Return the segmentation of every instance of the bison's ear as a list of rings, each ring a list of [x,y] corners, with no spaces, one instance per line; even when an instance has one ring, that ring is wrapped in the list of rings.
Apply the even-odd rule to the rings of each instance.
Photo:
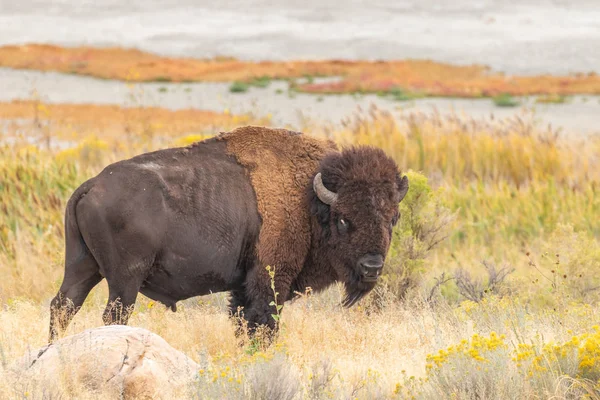
[[[407,193],[409,188],[409,185],[407,176],[400,177],[400,175],[397,175],[397,182],[399,194],[399,202],[403,200]]]

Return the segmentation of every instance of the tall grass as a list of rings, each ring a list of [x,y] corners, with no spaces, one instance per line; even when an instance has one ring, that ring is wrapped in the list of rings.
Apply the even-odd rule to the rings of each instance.
[[[345,129],[330,134],[342,144],[369,144],[383,148],[405,169],[409,168],[421,171],[433,178],[442,179],[449,184],[461,184],[474,182],[483,186],[508,184],[517,188],[552,179],[567,188],[581,189],[591,185],[595,188],[600,180],[600,137],[561,137],[560,132],[537,125],[530,114],[524,113],[513,118],[500,120],[479,120],[455,114],[444,116],[436,112],[426,113],[402,113],[400,119],[388,112],[373,108],[345,120]]]
[[[383,147],[411,176],[411,196],[404,205],[402,223],[397,227],[384,281],[376,292],[348,311],[339,306],[343,291],[337,286],[317,296],[310,294],[283,308],[280,323],[283,331],[272,347],[261,349],[247,342],[238,347],[232,323],[226,318],[226,298],[221,294],[186,300],[175,314],[140,295],[130,323],[150,329],[200,363],[203,371],[190,389],[189,398],[262,398],[275,395],[285,398],[501,398],[542,397],[575,398],[586,393],[593,399],[599,396],[597,377],[577,370],[582,361],[596,365],[598,338],[592,322],[598,320],[600,205],[598,198],[600,140],[596,138],[563,138],[554,131],[541,129],[524,119],[484,122],[456,116],[446,118],[436,114],[408,114],[399,121],[377,109],[350,118],[342,128],[308,127],[306,132],[329,136],[342,145],[367,144]],[[64,206],[73,189],[111,162],[147,150],[190,143],[207,136],[208,132],[144,136],[144,130],[129,132],[135,139],[123,144],[119,137],[72,136],[73,145],[70,149],[38,148],[18,140],[0,147],[0,302],[0,359],[5,367],[27,351],[46,343],[48,322],[48,303],[62,280]],[[100,325],[107,289],[103,282],[93,291],[67,333]],[[502,290],[491,286],[482,261],[516,269],[504,279]],[[8,398],[43,398],[43,389],[25,392],[5,380],[0,389]],[[512,358],[534,365],[541,355],[546,369],[532,372]],[[482,296],[467,301],[464,290],[468,285]],[[555,345],[566,358],[551,357]],[[573,340],[586,344],[581,352]]]

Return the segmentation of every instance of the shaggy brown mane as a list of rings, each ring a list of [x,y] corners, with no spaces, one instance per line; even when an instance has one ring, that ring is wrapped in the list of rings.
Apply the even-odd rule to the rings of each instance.
[[[263,266],[270,265],[280,269],[281,273],[290,268],[298,272],[309,250],[311,234],[309,214],[305,201],[305,192],[318,168],[321,159],[328,153],[337,150],[335,143],[329,140],[321,140],[304,134],[283,129],[273,129],[261,127],[248,126],[219,134],[218,140],[224,140],[227,144],[227,151],[236,158],[239,163],[250,171],[250,178],[256,194],[259,213],[262,219],[262,225],[259,236],[257,252],[260,262]]]
[[[378,218],[395,223],[399,215],[397,205],[406,192],[407,182],[403,180],[396,163],[379,148],[366,146],[346,148],[339,152],[329,154],[319,163],[324,185],[329,189],[339,194],[340,199],[336,209],[343,211],[353,219],[366,221],[362,218]],[[335,221],[329,206],[320,201],[312,189],[306,191],[310,208],[310,214],[316,218],[312,221],[313,247],[311,268],[302,271],[294,290],[303,292],[303,286],[310,286],[314,289],[327,286],[332,280],[331,276],[335,276],[346,283],[346,297],[343,305],[351,306],[361,299],[373,287],[361,283],[351,268],[339,268],[336,273],[330,266],[338,262],[340,252],[328,244],[335,228]],[[377,242],[370,236],[365,236],[360,239],[363,246],[374,249],[388,246]]]
[[[321,162],[321,169],[324,184],[333,191],[338,191],[344,186],[363,184],[367,183],[370,187],[377,187],[389,185],[395,183],[399,174],[397,167],[393,160],[386,155],[384,151],[379,148],[367,146],[357,147],[344,148],[342,152],[327,155]]]

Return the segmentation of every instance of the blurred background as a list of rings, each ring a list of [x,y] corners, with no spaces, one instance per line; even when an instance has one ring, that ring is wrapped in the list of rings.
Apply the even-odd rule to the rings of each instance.
[[[451,2],[420,0],[334,1],[330,0],[278,1],[263,0],[206,2],[202,1],[107,1],[100,3],[89,1],[34,1],[11,2],[3,0],[0,4],[0,44],[45,43],[72,46],[80,45],[133,47],[165,55],[206,58],[218,56],[228,56],[249,60],[329,59],[334,58],[383,60],[422,58],[460,64],[483,63],[508,73],[530,74],[592,71],[599,63],[600,33],[598,27],[600,10],[595,0],[504,0],[459,0]]]
[[[434,1],[292,1],[280,2],[265,0],[205,2],[181,1],[112,1],[100,3],[89,1],[35,1],[11,2],[2,0],[0,4],[0,45],[47,44],[73,46],[134,48],[162,56],[206,59],[233,58],[243,61],[355,60],[388,61],[416,59],[447,63],[457,66],[482,65],[508,79],[513,76],[539,76],[551,74],[567,77],[592,72],[600,65],[600,8],[594,0],[560,1],[528,0],[519,1],[463,0],[442,3]],[[237,66],[246,74],[215,79],[203,74],[183,77],[189,84],[170,84],[171,76],[155,76],[160,81],[140,85],[135,105],[164,107],[170,109],[196,108],[214,111],[228,110],[240,114],[252,112],[270,116],[275,125],[291,125],[299,130],[308,120],[336,124],[359,107],[367,108],[373,104],[385,110],[407,109],[429,111],[436,108],[442,112],[463,111],[474,117],[510,116],[534,109],[540,121],[578,134],[598,131],[598,101],[581,95],[597,94],[598,88],[545,87],[543,83],[532,90],[525,90],[529,83],[503,89],[513,95],[554,95],[545,102],[525,99],[474,100],[482,91],[469,94],[438,91],[439,96],[418,99],[396,94],[402,91],[418,91],[456,79],[475,78],[461,76],[462,71],[431,71],[418,66],[396,72],[396,78],[415,73],[430,82],[417,82],[409,77],[398,85],[386,84],[386,67],[364,70],[352,79],[356,82],[380,80],[365,88],[345,88],[336,96],[307,96],[302,91],[293,97],[275,95],[290,88],[288,83],[278,81],[269,86],[265,80],[260,91],[254,86],[232,94],[230,80],[263,77],[254,65]],[[41,100],[51,103],[83,103],[127,105],[130,93],[119,81],[87,79],[76,75],[89,75],[78,64],[89,62],[89,56],[52,52],[43,55],[38,51],[37,67],[29,61],[5,60],[4,66],[51,70],[56,68],[60,58],[73,57],[69,65],[58,69],[71,75],[0,69],[0,101],[30,98],[33,89]],[[310,68],[298,68],[296,76],[287,74],[286,78],[314,77]],[[132,61],[118,78],[135,75],[136,61]],[[121,61],[117,55],[106,66],[106,61],[94,60],[90,61],[111,68]],[[332,79],[340,78],[336,71],[315,71]],[[373,94],[382,91],[396,91],[384,99]],[[488,94],[503,95],[497,89]],[[568,100],[561,95],[572,95]]]

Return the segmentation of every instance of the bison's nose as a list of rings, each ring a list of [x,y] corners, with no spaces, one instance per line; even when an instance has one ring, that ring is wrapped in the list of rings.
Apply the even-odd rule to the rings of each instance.
[[[359,263],[360,271],[362,274],[364,281],[376,281],[381,273],[383,267],[384,259],[382,255],[376,254],[368,254],[360,258]]]

